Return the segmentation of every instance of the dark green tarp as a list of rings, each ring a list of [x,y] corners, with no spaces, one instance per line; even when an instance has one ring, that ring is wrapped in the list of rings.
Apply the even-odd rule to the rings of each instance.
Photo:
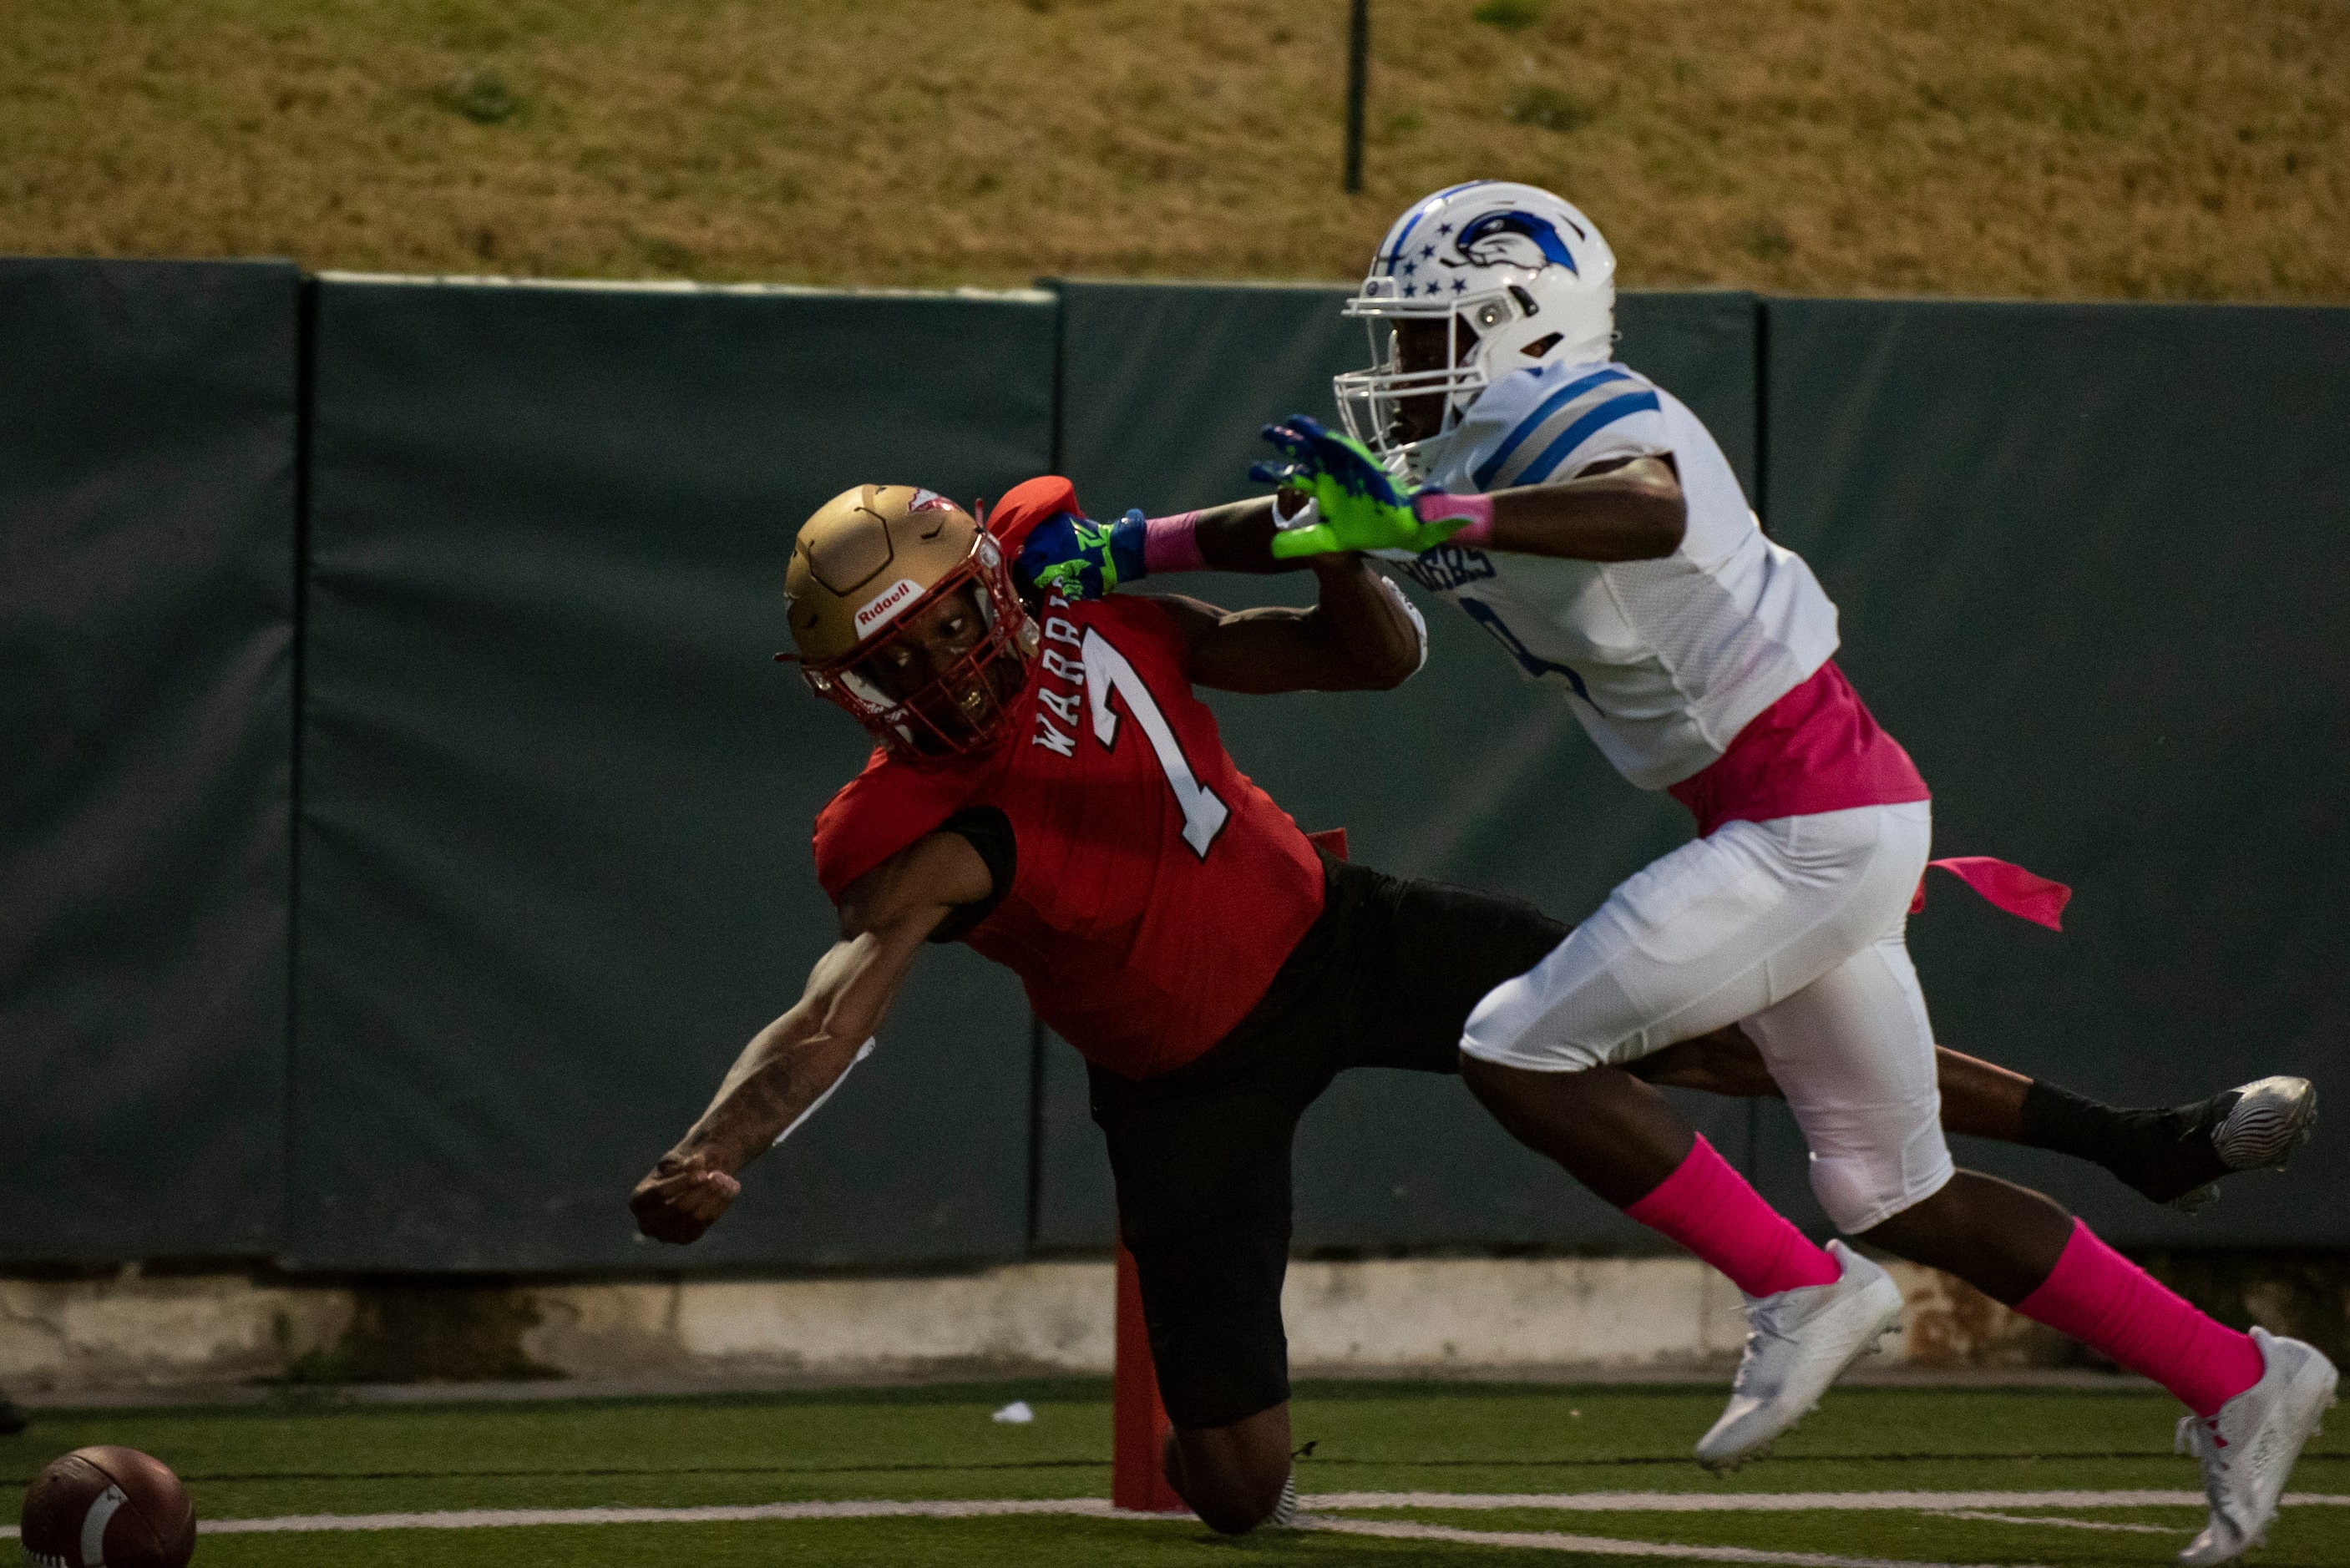
[[[775,587],[790,529],[826,495],[867,478],[924,482],[970,499],[1058,465],[1098,514],[1196,506],[1240,493],[1265,419],[1330,408],[1326,379],[1367,352],[1334,287],[1066,284],[1052,300],[322,280],[316,291],[300,824],[291,826],[299,284],[282,265],[0,262],[0,1050],[16,1091],[0,1098],[9,1175],[0,1257],[62,1261],[274,1251],[320,1269],[491,1270],[941,1264],[1106,1242],[1108,1186],[1073,1052],[1048,1042],[1032,1148],[1029,1022],[1014,981],[958,947],[930,953],[874,1058],[754,1180],[738,1213],[691,1252],[637,1243],[621,1199],[700,1106],[744,1037],[790,1000],[832,928],[805,847],[812,812],[862,761],[863,737],[766,657],[785,641]],[[2350,528],[2350,310],[1756,300],[1729,294],[1626,296],[1622,355],[1692,404],[1842,606],[1845,668],[1936,786],[1939,852],[2004,855],[2079,888],[2059,937],[1939,886],[1911,940],[1943,1039],[2116,1100],[2171,1101],[2273,1070],[2324,1075],[2345,1024],[2332,943],[2349,661],[2333,598]],[[1367,864],[1519,892],[1571,919],[1689,830],[1678,806],[1632,790],[1468,622],[1432,603],[1430,667],[1397,694],[1216,700],[1232,753],[1309,827],[1347,825]],[[1300,1135],[1298,1241],[1310,1247],[1648,1242],[1644,1234],[1508,1142],[1451,1082],[1367,1072],[1341,1081]],[[2345,1240],[2344,1165],[2322,1137],[2286,1179],[2241,1181],[2210,1218],[2177,1219],[2055,1158],[1962,1145],[1960,1158],[2042,1184],[2126,1242],[2327,1247]],[[1794,1213],[1819,1224],[1784,1109],[1692,1101],[1702,1127]],[[1306,580],[1199,576],[1173,586],[1236,605],[1303,596]],[[289,1049],[287,893],[296,840],[300,877]]]
[[[292,1257],[307,1267],[463,1270],[929,1262],[1013,1257],[1025,1239],[1030,1025],[1015,981],[959,947],[929,954],[877,1052],[807,1127],[758,1169],[735,1213],[691,1251],[637,1242],[623,1201],[633,1181],[700,1111],[743,1040],[792,1001],[833,928],[806,847],[814,811],[864,760],[862,734],[768,656],[786,645],[779,579],[792,531],[822,500],[861,481],[920,482],[967,499],[1042,471],[1049,458],[1054,306],[1048,297],[872,296],[795,292],[414,285],[328,278],[318,285],[305,739]]]
[[[1841,664],[1935,789],[1937,853],[2003,856],[2076,888],[2061,936],[1995,913],[1937,873],[1910,938],[1940,1039],[2124,1103],[2168,1103],[2274,1071],[2327,1078],[2350,1032],[2338,892],[2350,876],[2344,769],[2350,759],[2350,625],[2340,587],[2350,575],[2350,309],[1776,300],[1767,303],[1769,515],[1775,533],[1811,561],[1843,612]],[[2050,1158],[1970,1145],[1960,1157],[2044,1185],[2118,1241],[2335,1246],[2350,1240],[2349,1162],[2323,1127],[2286,1177],[2240,1179],[2211,1215],[2193,1220],[2147,1206],[2103,1174]],[[1798,1169],[1791,1148],[1773,1154],[1781,1190]]]
[[[15,1260],[108,1260],[268,1252],[280,1238],[285,1093],[295,550],[298,274],[289,265],[0,260],[0,1257]]]

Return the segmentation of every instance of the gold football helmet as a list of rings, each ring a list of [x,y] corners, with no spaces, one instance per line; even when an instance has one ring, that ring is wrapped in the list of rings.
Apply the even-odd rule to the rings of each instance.
[[[888,749],[910,760],[934,759],[986,750],[998,742],[1011,700],[1020,690],[1041,641],[1037,626],[1019,601],[1003,548],[972,515],[935,492],[913,487],[867,484],[846,491],[819,508],[799,529],[785,576],[786,615],[805,678],[814,692],[842,706]]]

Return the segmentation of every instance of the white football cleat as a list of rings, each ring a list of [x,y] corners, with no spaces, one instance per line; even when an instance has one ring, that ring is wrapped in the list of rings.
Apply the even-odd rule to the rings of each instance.
[[[2307,1440],[2317,1433],[2323,1411],[2334,1404],[2338,1375],[2327,1357],[2309,1345],[2255,1327],[2250,1331],[2263,1355],[2264,1369],[2261,1381],[2229,1401],[2211,1417],[2182,1417],[2177,1430],[2177,1450],[2193,1453],[2199,1461],[2211,1511],[2207,1528],[2178,1555],[2179,1563],[2199,1565],[2225,1563],[2262,1541],[2294,1463]]]
[[[1837,1282],[1747,1299],[1748,1334],[1726,1411],[1696,1446],[1696,1459],[1709,1469],[1731,1469],[1756,1455],[1817,1405],[1829,1385],[1857,1358],[1875,1350],[1882,1335],[1898,1325],[1903,1305],[1902,1293],[1885,1270],[1836,1240],[1826,1244],[1843,1272]]]

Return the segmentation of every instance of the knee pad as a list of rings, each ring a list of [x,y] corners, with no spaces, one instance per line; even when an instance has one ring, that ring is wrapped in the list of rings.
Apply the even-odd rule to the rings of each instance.
[[[1838,1230],[1846,1234],[1861,1234],[1937,1192],[1951,1179],[1955,1168],[1938,1125],[1917,1128],[1902,1144],[1877,1148],[1848,1148],[1811,1154],[1808,1175],[1816,1198]]]

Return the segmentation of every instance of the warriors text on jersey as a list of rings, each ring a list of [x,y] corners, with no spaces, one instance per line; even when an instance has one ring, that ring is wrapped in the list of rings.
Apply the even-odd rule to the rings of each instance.
[[[1527,678],[1558,687],[1607,759],[1635,785],[1659,790],[1709,767],[1749,722],[1821,669],[1837,646],[1836,610],[1802,558],[1762,535],[1728,462],[1700,421],[1679,400],[1619,363],[1529,366],[1486,387],[1435,457],[1431,483],[1453,493],[1482,493],[1568,479],[1596,462],[1662,454],[1672,456],[1688,507],[1684,538],[1669,557],[1606,564],[1441,545],[1401,566],[1424,587],[1453,601],[1504,646]]]
[[[814,833],[818,877],[830,896],[962,811],[992,806],[1009,823],[1016,858],[995,907],[962,937],[975,950],[1019,972],[1035,1013],[1092,1061],[1130,1079],[1163,1074],[1201,1054],[1250,1011],[1322,907],[1324,878],[1317,854],[1288,815],[1238,769],[1222,745],[1213,716],[1191,691],[1185,643],[1167,611],[1146,597],[1074,603],[1052,597],[1043,609],[1044,648],[1013,708],[1004,742],[979,756],[920,766],[881,753],[822,810]]]

